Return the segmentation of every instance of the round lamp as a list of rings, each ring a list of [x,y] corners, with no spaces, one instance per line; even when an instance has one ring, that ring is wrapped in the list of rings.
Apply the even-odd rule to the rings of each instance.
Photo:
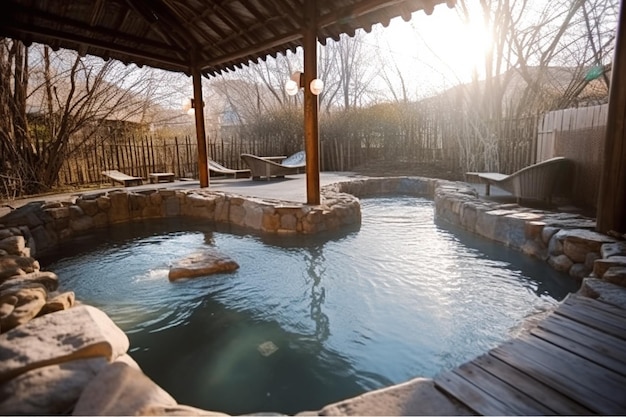
[[[298,93],[299,87],[299,86],[295,81],[291,80],[288,80],[285,86],[286,93],[291,96],[292,96]]]
[[[313,95],[318,95],[322,92],[324,85],[323,81],[319,79],[315,79],[311,81],[310,85],[310,89]]]

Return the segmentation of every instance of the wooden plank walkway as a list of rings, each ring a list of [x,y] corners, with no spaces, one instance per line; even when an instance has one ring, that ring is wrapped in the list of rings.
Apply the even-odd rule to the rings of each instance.
[[[508,341],[473,360],[453,370],[441,374],[435,378],[436,386],[461,402],[479,415],[626,415],[626,310],[619,307],[579,295],[570,294],[555,311],[526,336]]]

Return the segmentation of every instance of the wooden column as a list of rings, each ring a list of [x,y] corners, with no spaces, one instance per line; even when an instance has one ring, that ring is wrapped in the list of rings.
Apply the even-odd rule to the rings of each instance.
[[[318,108],[318,96],[311,93],[310,86],[311,81],[317,77],[317,2],[314,0],[305,0],[305,13],[306,27],[303,40],[304,58],[304,124],[306,164],[307,204],[314,205],[320,205],[320,184],[319,149]]]
[[[198,162],[200,186],[202,188],[209,187],[209,180],[208,159],[206,141],[206,137],[204,119],[204,108],[202,94],[202,86],[201,73],[198,68],[193,68],[192,71],[195,118],[198,153]]]
[[[598,199],[597,222],[596,230],[603,233],[613,231],[626,234],[626,131],[625,126],[626,116],[626,7],[621,1],[619,21],[617,31],[609,97],[609,107],[605,141],[604,158]]]

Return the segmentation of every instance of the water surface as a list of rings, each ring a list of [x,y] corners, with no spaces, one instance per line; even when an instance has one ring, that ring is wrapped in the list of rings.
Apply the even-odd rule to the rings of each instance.
[[[548,309],[577,287],[571,279],[541,263],[496,244],[436,225],[433,221],[433,201],[407,197],[362,199],[363,222],[360,229],[332,237],[264,236],[223,232],[201,221],[163,220],[120,225],[84,239],[57,254],[58,260],[45,267],[60,275],[62,288],[74,290],[80,300],[103,309],[129,335],[132,355],[145,373],[183,404],[234,414],[270,411],[292,414],[304,410],[316,410],[326,404],[419,376],[430,377],[476,357],[505,340],[524,318]],[[172,262],[205,247],[213,247],[235,259],[241,266],[236,272],[171,283],[166,276]],[[259,346],[278,348],[268,356]]]

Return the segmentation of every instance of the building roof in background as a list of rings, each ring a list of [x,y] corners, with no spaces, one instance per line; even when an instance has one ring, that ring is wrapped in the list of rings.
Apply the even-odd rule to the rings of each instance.
[[[46,44],[53,47],[76,50],[80,53],[119,60],[127,64],[134,63],[189,74],[195,66],[205,75],[213,75],[295,49],[302,45],[304,29],[308,26],[304,16],[304,5],[308,0],[21,0],[3,0],[0,22],[0,36],[18,39],[28,44],[33,42]],[[386,27],[392,18],[401,16],[408,21],[413,12],[423,10],[430,15],[436,4],[445,3],[452,7],[456,0],[317,0],[318,38],[324,45],[328,38],[338,40],[341,34],[353,35],[358,28],[369,31],[374,24],[381,23]]]

